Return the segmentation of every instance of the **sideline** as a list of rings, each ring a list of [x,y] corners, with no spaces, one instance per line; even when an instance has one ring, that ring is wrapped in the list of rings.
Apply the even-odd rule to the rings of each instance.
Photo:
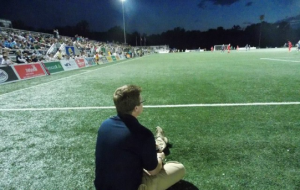
[[[300,105],[300,102],[274,102],[260,103],[256,102],[258,103],[226,103],[206,104],[191,104],[171,105],[145,105],[144,108],[179,108],[198,107],[232,107],[253,106],[270,106],[291,105]],[[54,111],[75,110],[98,110],[111,109],[115,109],[115,107],[113,106],[102,106],[100,107],[66,107],[46,108],[7,108],[1,109],[0,107],[0,112],[3,111]]]
[[[113,64],[113,65],[104,66],[99,68],[87,71],[82,72],[80,73],[65,77],[57,79],[47,82],[39,84],[25,88],[20,89],[13,91],[5,93],[0,95],[0,98],[5,95],[16,92],[18,92],[29,89],[44,85],[54,82],[70,78],[80,75],[96,71],[102,69],[113,66],[121,64],[127,62],[135,60],[142,58],[144,57],[139,57],[137,58],[132,59],[128,60],[125,60],[121,62]],[[77,71],[80,71],[80,69],[77,69]],[[89,68],[91,67],[87,67],[85,68]]]
[[[300,61],[286,60],[279,59],[265,58],[259,58],[263,60],[277,61],[287,62],[300,63]]]

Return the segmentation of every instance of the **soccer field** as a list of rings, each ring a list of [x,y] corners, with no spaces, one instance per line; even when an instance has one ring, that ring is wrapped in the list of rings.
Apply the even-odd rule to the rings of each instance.
[[[172,145],[167,161],[175,160],[185,164],[187,174],[181,182],[170,189],[182,190],[213,189],[252,189],[289,190],[300,189],[300,52],[294,51],[289,53],[287,49],[272,50],[233,51],[229,54],[218,52],[184,53],[158,54],[101,65],[83,69],[70,71],[4,85],[0,85],[0,189],[93,189],[94,169],[94,153],[97,131],[102,121],[116,113],[113,106],[112,95],[116,88],[126,84],[135,84],[143,87],[142,97],[146,100],[143,113],[139,118],[140,122],[154,132],[156,126],[162,126]]]

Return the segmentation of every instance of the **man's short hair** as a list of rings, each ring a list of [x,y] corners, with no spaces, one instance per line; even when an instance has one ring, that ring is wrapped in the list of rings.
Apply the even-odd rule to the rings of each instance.
[[[125,85],[121,87],[120,87],[114,92],[113,99],[115,105],[117,110],[118,114],[131,114],[135,107],[140,105],[140,94],[142,91],[141,87],[134,85]]]

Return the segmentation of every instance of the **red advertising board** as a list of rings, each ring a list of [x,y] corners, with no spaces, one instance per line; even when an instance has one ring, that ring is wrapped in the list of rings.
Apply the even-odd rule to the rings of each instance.
[[[14,65],[14,68],[18,75],[19,75],[20,79],[24,79],[36,77],[41,76],[45,76],[46,74],[40,63],[35,63],[31,64],[26,64],[18,65]]]
[[[83,58],[76,58],[75,61],[77,64],[79,68],[85,67],[85,65],[86,67],[85,62]]]

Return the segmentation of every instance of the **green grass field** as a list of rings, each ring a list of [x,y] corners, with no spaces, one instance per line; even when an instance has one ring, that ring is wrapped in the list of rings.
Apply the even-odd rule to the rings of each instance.
[[[300,53],[295,51],[290,53],[285,48],[276,50],[257,50],[249,52],[239,52],[233,51],[229,54],[217,52],[158,54],[57,74],[9,84],[0,85],[0,189],[76,189],[80,190],[93,189],[94,169],[94,152],[97,130],[103,120],[115,114],[112,99],[112,95],[115,89],[125,84],[135,84],[143,87],[144,112],[139,118],[140,122],[154,132],[157,125],[161,126],[172,143],[171,153],[166,159],[180,161],[186,166],[187,174],[181,182],[169,189],[183,190],[188,189],[192,190],[203,189],[221,190],[232,189],[291,190],[300,189]]]

